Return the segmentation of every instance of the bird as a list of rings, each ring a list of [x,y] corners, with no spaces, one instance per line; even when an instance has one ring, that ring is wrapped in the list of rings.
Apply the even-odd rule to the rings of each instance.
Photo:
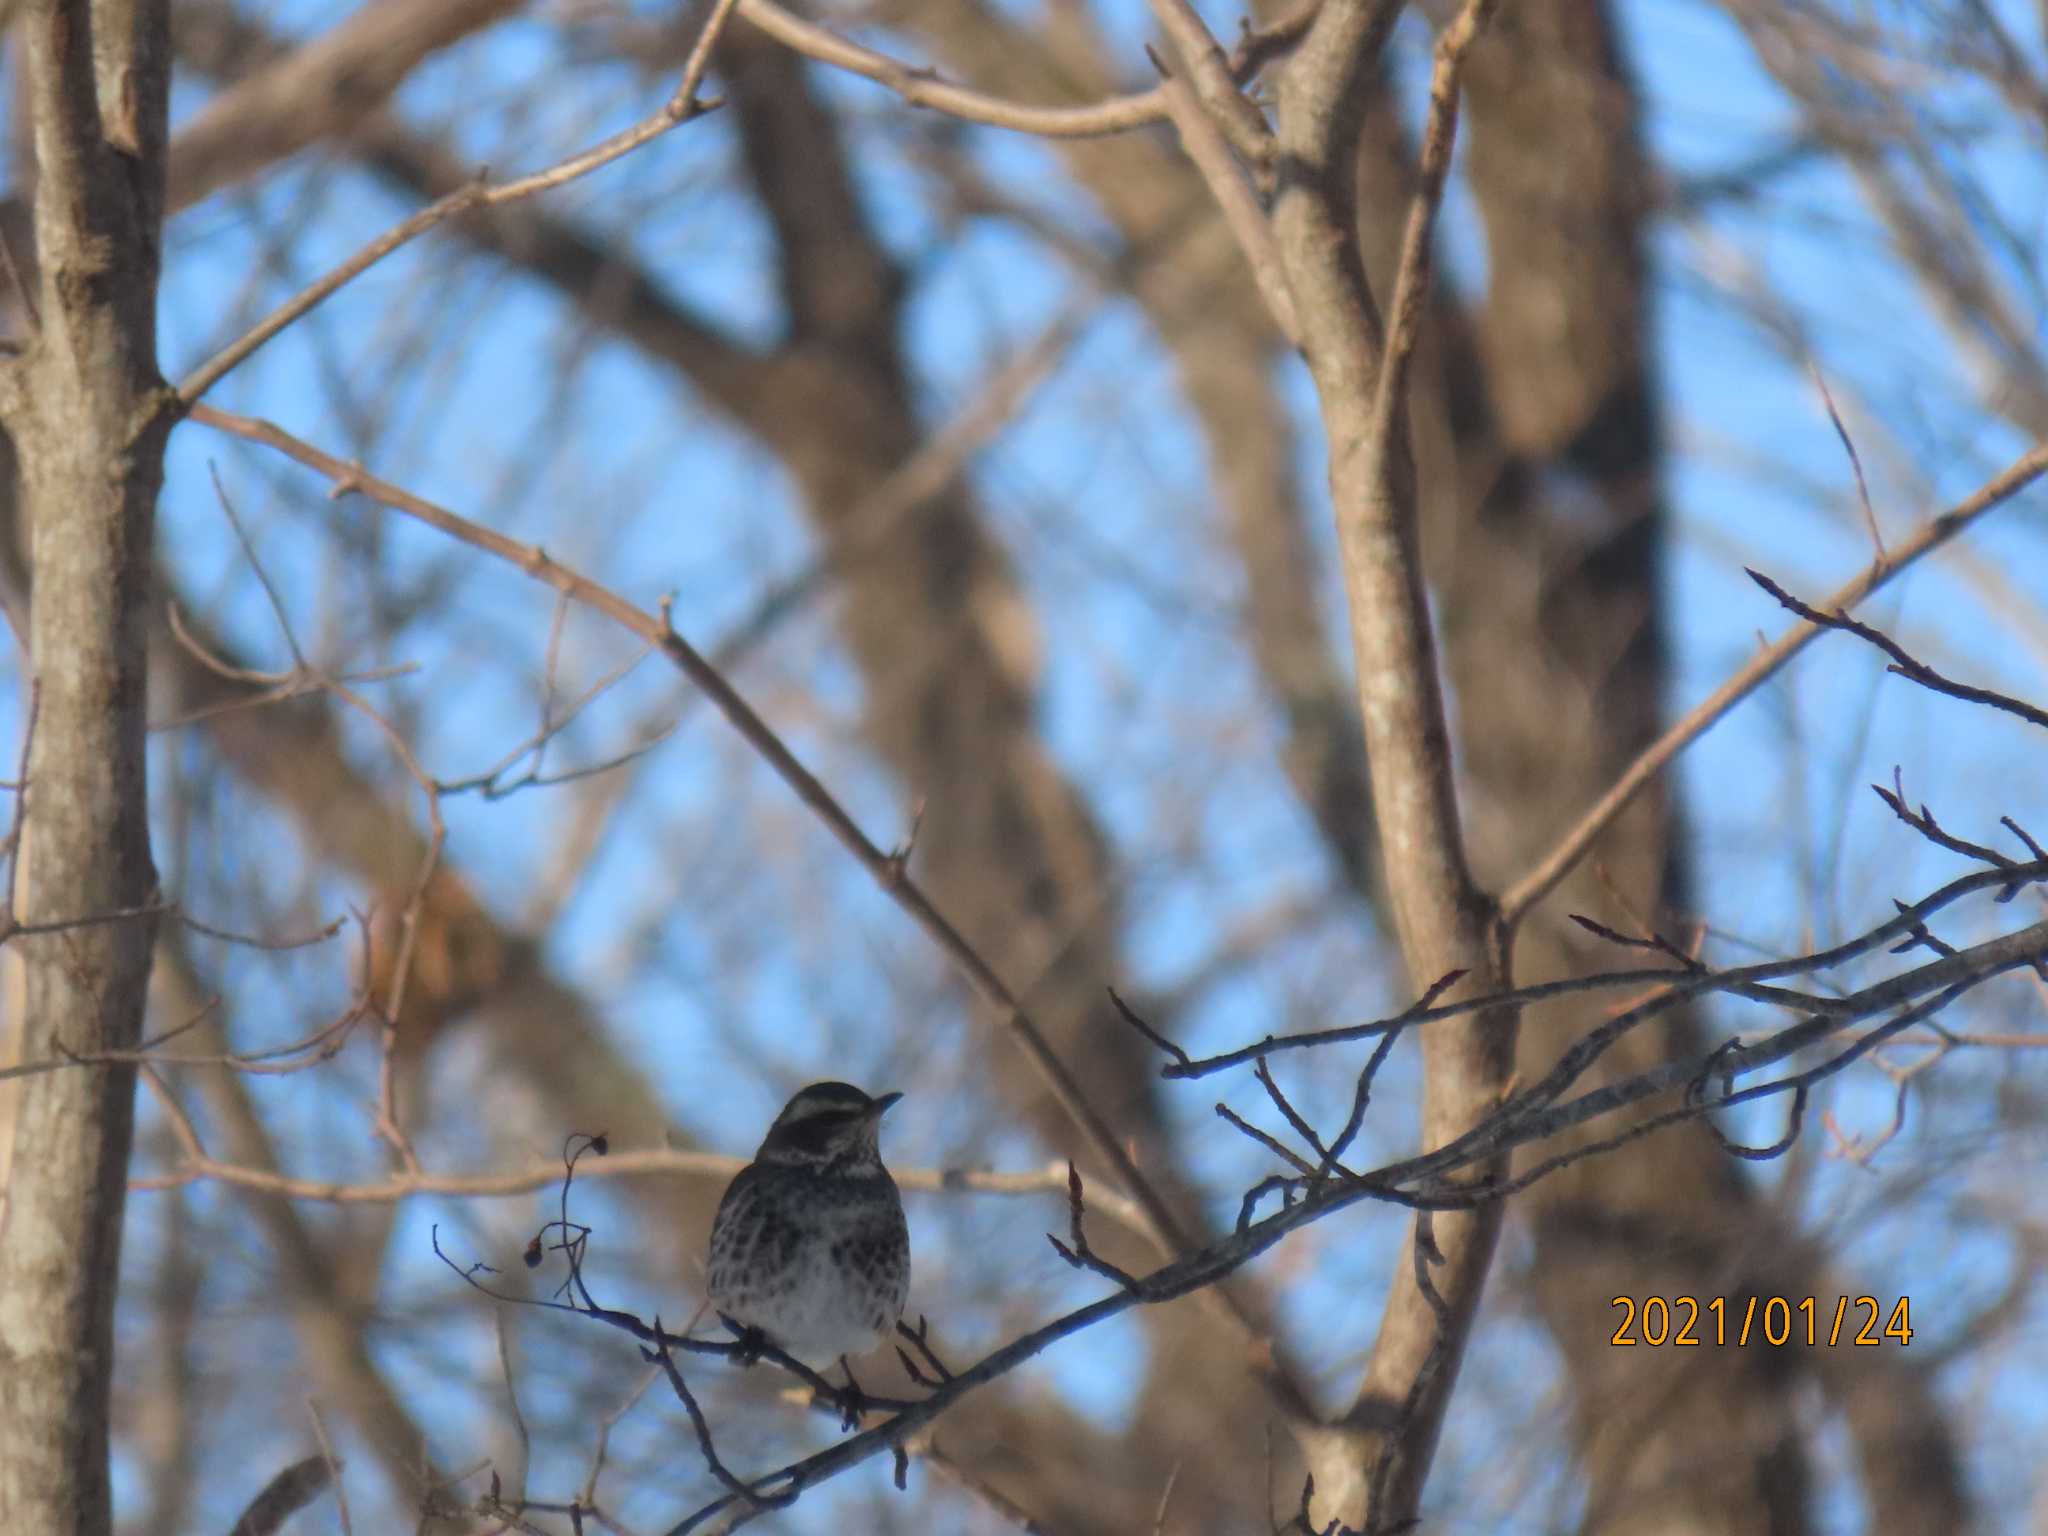
[[[722,1197],[711,1229],[708,1268],[709,1303],[745,1344],[765,1341],[818,1372],[837,1361],[848,1373],[848,1415],[856,1418],[859,1390],[846,1357],[866,1354],[894,1332],[906,1301],[910,1269],[909,1237],[900,1195],[879,1154],[880,1119],[903,1095],[892,1092],[873,1097],[846,1083],[827,1081],[800,1088],[771,1124],[752,1162],[736,1175]]]

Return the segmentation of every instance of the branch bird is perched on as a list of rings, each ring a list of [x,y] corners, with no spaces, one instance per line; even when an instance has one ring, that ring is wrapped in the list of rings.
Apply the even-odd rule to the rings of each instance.
[[[879,1157],[879,1119],[902,1095],[891,1092],[875,1098],[845,1083],[823,1082],[803,1088],[791,1098],[769,1129],[752,1163],[737,1174],[722,1199],[713,1223],[708,1267],[710,1305],[744,1336],[754,1333],[817,1370],[873,1349],[892,1333],[904,1307],[909,1275],[908,1234],[899,1192]],[[859,1395],[848,1368],[849,1391]]]

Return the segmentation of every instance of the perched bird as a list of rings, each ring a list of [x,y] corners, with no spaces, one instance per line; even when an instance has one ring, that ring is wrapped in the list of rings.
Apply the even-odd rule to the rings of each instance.
[[[909,1277],[908,1233],[899,1192],[879,1157],[879,1119],[902,1095],[891,1092],[875,1098],[843,1082],[821,1082],[797,1091],[771,1125],[753,1160],[727,1187],[713,1222],[708,1268],[710,1305],[745,1335],[753,1332],[816,1370],[873,1349],[892,1333],[904,1307]],[[848,1368],[849,1392],[859,1393]]]

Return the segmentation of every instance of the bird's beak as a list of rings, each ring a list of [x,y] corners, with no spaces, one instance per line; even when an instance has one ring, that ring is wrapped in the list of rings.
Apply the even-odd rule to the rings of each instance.
[[[890,1092],[875,1098],[866,1111],[867,1117],[872,1121],[878,1120],[883,1114],[904,1096],[899,1092]]]

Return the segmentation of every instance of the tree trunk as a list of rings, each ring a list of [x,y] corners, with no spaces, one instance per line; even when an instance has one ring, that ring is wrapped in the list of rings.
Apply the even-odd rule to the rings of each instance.
[[[156,368],[154,341],[168,70],[167,7],[162,0],[41,0],[23,20],[36,165],[37,334],[0,372],[0,411],[15,441],[31,531],[33,702],[19,907],[26,1001],[20,1032],[23,1060],[38,1063],[133,1049],[139,1036],[154,925],[145,786],[145,628],[151,530],[170,415]],[[132,1118],[133,1067],[90,1060],[22,1080],[0,1252],[0,1530],[49,1533],[104,1532],[111,1522],[107,1442],[115,1293]]]

